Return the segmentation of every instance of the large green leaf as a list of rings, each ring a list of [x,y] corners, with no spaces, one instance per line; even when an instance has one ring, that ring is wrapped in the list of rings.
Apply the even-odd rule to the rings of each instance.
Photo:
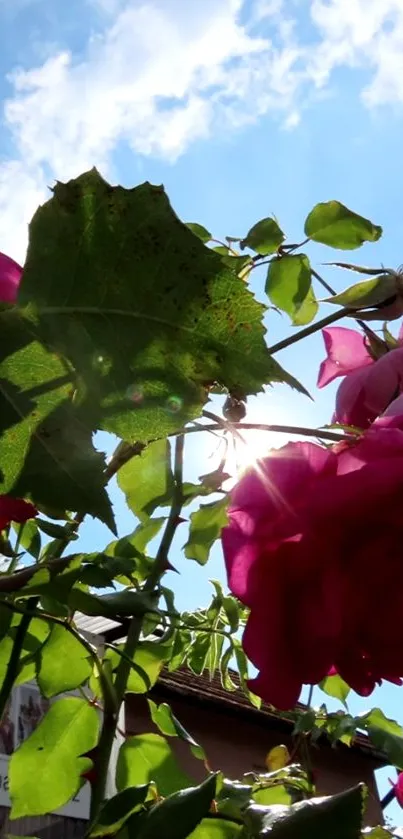
[[[213,544],[220,535],[222,529],[227,522],[227,516],[228,498],[226,497],[214,502],[200,506],[199,510],[191,514],[190,521],[189,537],[184,549],[185,556],[196,561],[201,565],[205,565],[208,560],[211,548]]]
[[[311,269],[308,257],[303,254],[292,254],[273,259],[269,265],[266,284],[266,292],[273,304],[288,314],[295,325],[301,325],[309,323],[316,315],[318,308],[317,302],[311,286]]]
[[[306,236],[315,241],[342,250],[350,250],[358,248],[365,242],[375,242],[382,236],[382,228],[363,217],[355,213],[339,202],[334,200],[324,203],[320,203],[316,205],[306,218],[304,229]]]
[[[270,836],[274,839],[341,839],[360,839],[363,804],[365,789],[363,784],[333,796],[318,798],[314,798],[288,806],[277,805],[270,807],[259,805],[252,805],[246,810],[245,821],[250,837]]]
[[[17,310],[0,312],[0,432],[1,492],[21,496],[29,495],[36,504],[96,515],[113,529],[113,517],[109,500],[104,487],[104,457],[94,449],[92,442],[92,427],[88,424],[78,406],[71,401],[75,391],[74,376],[68,363],[39,343],[36,328],[30,318],[23,318]]]
[[[157,507],[169,505],[171,499],[174,483],[170,463],[170,443],[166,440],[158,440],[145,447],[140,455],[133,458],[118,471],[118,482],[120,489],[124,492],[128,506],[142,522],[147,522],[149,518]]]
[[[283,242],[285,237],[277,222],[272,218],[264,218],[255,224],[249,231],[246,237],[240,243],[241,249],[248,248],[262,255],[268,255],[276,252],[279,247]]]
[[[61,625],[55,624],[52,628],[50,635],[41,651],[37,672],[38,684],[43,695],[48,698],[76,688],[88,680],[92,671],[92,662],[86,649],[76,638]]]
[[[76,793],[80,783],[81,776],[92,767],[91,760],[83,755],[95,747],[98,735],[99,721],[97,711],[84,700],[73,697],[60,699],[52,705],[36,729],[11,757],[9,769],[10,793],[12,804],[11,818],[15,818],[45,814],[54,811],[68,802]]]
[[[153,781],[156,785],[160,795],[165,796],[192,785],[192,781],[181,769],[166,739],[158,734],[147,733],[128,738],[122,745],[120,749],[117,764],[116,782],[119,792],[130,786],[136,786],[149,783]]]
[[[56,183],[52,198],[38,209],[31,222],[28,252],[19,293],[19,305],[30,305],[45,341],[68,359],[78,374],[77,401],[84,403],[95,423],[127,440],[148,440],[176,430],[184,422],[199,414],[210,385],[217,381],[231,391],[257,393],[263,384],[282,376],[266,349],[262,321],[264,308],[212,250],[205,246],[174,213],[162,188],[145,183],[133,189],[109,186],[94,169],[67,183]]]
[[[198,786],[179,791],[169,796],[155,806],[146,814],[137,816],[133,821],[133,825],[137,839],[182,839],[186,839],[208,813],[215,795],[217,775],[210,775],[205,781]]]

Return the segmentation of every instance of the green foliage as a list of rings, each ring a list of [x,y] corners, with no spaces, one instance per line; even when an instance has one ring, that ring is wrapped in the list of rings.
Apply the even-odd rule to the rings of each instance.
[[[290,254],[273,259],[269,265],[266,284],[266,291],[273,305],[286,312],[290,317],[294,325],[303,325],[312,321],[318,311],[318,304],[311,286],[311,269],[308,257],[303,254]]]
[[[97,741],[99,724],[97,711],[82,699],[72,697],[59,700],[52,705],[39,725],[30,736],[11,757],[9,769],[12,818],[45,814],[61,807],[73,797],[79,788],[81,776],[91,767],[91,759],[82,756],[94,747]]]
[[[162,644],[149,641],[142,641],[138,643],[131,665],[131,670],[128,678],[127,687],[127,692],[140,694],[145,693],[151,689],[156,682],[158,678],[166,660],[169,656],[170,648]],[[116,648],[107,650],[105,660],[110,662],[113,670],[115,671],[121,659],[121,654],[124,653],[124,646],[119,644]]]
[[[14,524],[13,528],[17,534],[19,545],[19,550],[23,549],[37,560],[41,550],[41,536],[39,530],[37,521],[34,518],[21,525]]]
[[[146,523],[157,507],[169,505],[171,499],[174,484],[172,472],[170,466],[170,443],[164,439],[148,444],[141,454],[133,458],[118,471],[118,484],[125,495],[128,506],[141,521]]]
[[[191,514],[190,521],[189,537],[184,549],[185,556],[196,561],[201,565],[205,565],[208,560],[211,548],[213,544],[219,536],[227,521],[227,514],[228,498],[224,497],[223,499],[200,506],[199,510]]]
[[[276,839],[324,839],[341,839],[360,839],[361,824],[365,790],[363,784],[344,792],[330,797],[315,798],[292,805],[288,807],[279,805],[272,807],[265,807],[261,805],[250,805],[246,811],[245,820],[250,837],[257,837],[269,835]]]
[[[19,297],[19,304],[30,307],[44,341],[67,359],[77,376],[77,402],[83,406],[91,422],[126,439],[144,441],[176,431],[182,424],[200,413],[209,384],[218,381],[230,390],[237,388],[252,394],[280,375],[265,347],[261,305],[213,251],[207,247],[176,217],[162,188],[145,183],[131,190],[108,185],[94,169],[67,183],[56,183],[52,199],[38,209],[30,225],[30,240]]]
[[[126,787],[148,784],[154,781],[160,795],[166,796],[192,785],[192,780],[184,772],[179,765],[166,739],[158,734],[148,733],[134,736],[127,739],[120,748],[117,765],[116,783],[119,791],[123,791]]]
[[[368,713],[356,719],[357,727],[363,728],[366,731],[374,746],[386,755],[394,766],[403,771],[403,727],[399,725],[396,721],[389,719],[385,716],[380,708],[374,708]]]
[[[46,621],[34,618],[30,622],[28,630],[24,637],[15,684],[23,684],[35,678],[36,663],[37,657],[50,632],[50,627]],[[6,626],[7,633],[0,642],[0,685],[4,682],[17,631],[21,621],[21,616],[16,614],[12,616],[11,627]]]
[[[358,248],[365,242],[377,242],[382,234],[382,228],[374,224],[367,219],[353,212],[339,202],[334,200],[324,203],[320,203],[316,205],[306,218],[304,229],[305,235],[314,241],[342,250],[350,250]]]
[[[72,690],[83,684],[89,679],[92,669],[92,663],[87,649],[71,634],[62,626],[57,624],[52,626],[50,634],[41,651],[37,668],[37,677],[40,690],[45,697],[49,698],[66,691]]]
[[[166,839],[186,839],[197,826],[208,812],[214,798],[217,779],[217,775],[210,775],[203,783],[198,786],[176,792],[163,800],[147,812],[135,818],[132,823],[137,839],[161,839],[162,835]]]
[[[249,231],[246,237],[241,241],[240,245],[241,249],[248,248],[261,255],[268,255],[276,252],[284,240],[285,236],[274,218],[265,218],[256,223]]]
[[[237,823],[215,817],[217,818],[207,818],[202,820],[197,828],[189,835],[188,839],[241,839],[241,836],[244,836],[243,827]]]

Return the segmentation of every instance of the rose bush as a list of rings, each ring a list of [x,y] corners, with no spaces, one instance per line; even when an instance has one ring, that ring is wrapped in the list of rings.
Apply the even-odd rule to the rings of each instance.
[[[0,252],[0,302],[15,303],[17,299],[18,289],[23,271],[22,267],[11,258],[5,254]]]
[[[341,375],[345,377],[337,392],[333,421],[346,425],[367,428],[378,416],[384,412],[390,403],[403,390],[403,347],[397,347],[376,360],[371,356],[365,337],[355,331],[341,327],[327,328],[322,332],[328,357],[321,363],[317,384],[320,389]],[[402,341],[402,333],[398,340]]]
[[[37,511],[33,504],[24,500],[13,498],[7,495],[0,495],[0,531],[12,522],[24,523],[29,519],[36,517]]]
[[[382,679],[400,683],[403,671],[399,626],[403,605],[403,564],[401,560],[403,485],[403,416],[379,419],[357,442],[327,449],[313,443],[291,443],[272,453],[244,475],[232,492],[228,526],[223,531],[223,546],[230,590],[251,609],[243,640],[245,651],[259,672],[249,687],[267,701],[280,708],[291,708],[297,700],[303,683],[319,683],[334,667],[348,684],[361,695],[368,695]]]

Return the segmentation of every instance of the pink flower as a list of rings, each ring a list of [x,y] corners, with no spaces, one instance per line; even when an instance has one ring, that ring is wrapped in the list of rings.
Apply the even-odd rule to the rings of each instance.
[[[361,369],[373,363],[373,359],[368,351],[364,336],[354,330],[342,327],[324,328],[322,333],[327,353],[327,357],[320,366],[317,385],[320,389],[338,377],[347,375],[353,371]]]
[[[322,387],[338,376],[345,376],[336,394],[336,407],[333,422],[365,428],[387,409],[388,405],[403,390],[403,347],[391,350],[375,361],[369,354],[363,337],[353,330],[338,327],[322,330],[328,357],[321,365],[318,380],[318,387]]]
[[[403,809],[403,773],[399,773],[398,777],[396,782],[390,781],[394,789],[397,801]]]
[[[0,252],[0,302],[15,303],[17,299],[18,289],[23,271],[22,267],[16,263],[13,259]]]
[[[400,626],[403,607],[403,564],[401,560],[401,546],[403,538],[403,417],[378,420],[353,446],[340,445],[330,450],[313,443],[291,443],[263,460],[244,475],[233,490],[228,525],[221,534],[230,590],[251,609],[243,639],[245,652],[260,673],[250,683],[251,690],[278,708],[290,708],[297,702],[303,683],[315,684],[335,669],[352,688],[362,695],[368,695],[383,678],[400,684],[403,673],[403,653],[400,636]]]
[[[0,531],[10,524],[11,521],[23,523],[29,519],[35,517],[38,513],[33,504],[21,499],[16,499],[6,495],[0,495]]]

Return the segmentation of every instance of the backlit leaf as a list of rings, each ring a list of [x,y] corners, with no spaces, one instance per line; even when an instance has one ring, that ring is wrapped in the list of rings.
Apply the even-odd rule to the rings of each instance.
[[[303,254],[292,254],[277,258],[271,261],[268,270],[266,285],[266,292],[274,305],[288,314],[295,325],[301,325],[309,323],[316,315],[318,308],[318,304],[311,286],[311,269],[308,257]]]
[[[166,739],[158,734],[148,733],[127,738],[120,748],[117,764],[116,782],[119,792],[127,788],[125,787],[147,784],[153,781],[156,785],[160,795],[165,796],[192,785],[192,781],[181,769]]]
[[[306,218],[304,229],[305,235],[314,241],[342,250],[350,250],[358,248],[365,242],[377,242],[382,234],[382,228],[369,220],[355,213],[339,202],[334,200],[324,203],[320,203],[316,205]]]
[[[53,624],[50,635],[41,651],[37,674],[38,684],[43,695],[48,698],[76,688],[88,680],[92,671],[92,662],[88,652],[82,644],[69,632],[60,625]]]
[[[246,237],[240,243],[240,249],[249,248],[259,254],[264,255],[275,253],[284,240],[285,236],[274,218],[264,218],[255,224],[249,231]]]
[[[185,556],[190,559],[196,560],[200,565],[204,565],[208,560],[211,548],[213,544],[220,535],[222,529],[227,522],[227,514],[228,498],[226,497],[217,501],[200,506],[199,510],[191,514],[190,521],[189,537],[184,549]]]
[[[150,444],[138,455],[129,460],[118,472],[118,484],[125,495],[128,506],[142,522],[147,523],[149,518],[157,507],[169,505],[174,485],[172,472],[170,466],[170,443],[165,440],[159,440]]]

